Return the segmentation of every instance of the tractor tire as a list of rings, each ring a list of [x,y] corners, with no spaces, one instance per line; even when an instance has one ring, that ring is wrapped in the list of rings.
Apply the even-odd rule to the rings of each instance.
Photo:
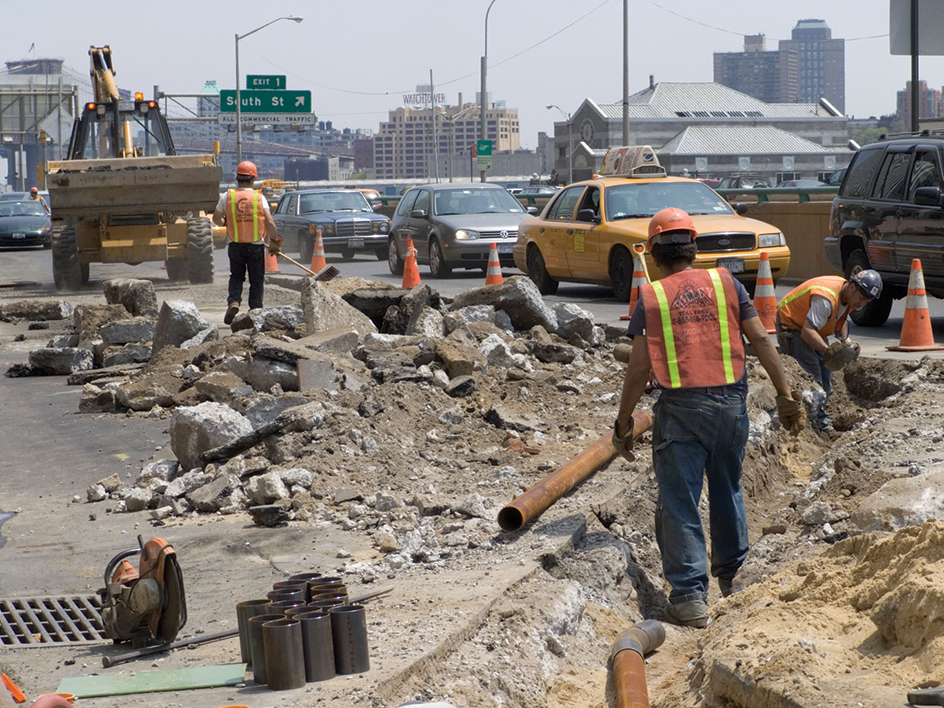
[[[79,259],[79,255],[76,230],[73,226],[66,226],[54,238],[52,249],[53,273],[56,287],[58,291],[69,291],[79,289],[83,282],[88,282],[88,270],[87,266],[83,269]]]
[[[168,280],[172,282],[179,282],[188,278],[188,264],[187,259],[173,258],[165,261],[165,264]]]
[[[211,227],[209,219],[205,217],[198,217],[187,220],[187,239],[188,249],[187,268],[190,284],[211,284],[214,279],[213,240]]]

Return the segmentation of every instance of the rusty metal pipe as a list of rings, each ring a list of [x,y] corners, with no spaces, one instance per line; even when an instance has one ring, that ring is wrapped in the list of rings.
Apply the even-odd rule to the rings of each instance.
[[[623,632],[617,639],[611,650],[611,660],[617,708],[650,708],[645,673],[644,656],[661,646],[665,639],[665,629],[661,622],[654,620],[646,620]]]
[[[610,461],[617,454],[612,442],[612,430],[589,447],[553,472],[502,509],[498,515],[498,522],[503,531],[510,532],[519,530],[592,474],[600,467]],[[652,417],[649,412],[638,411],[633,414],[633,439],[636,439],[652,427]]]

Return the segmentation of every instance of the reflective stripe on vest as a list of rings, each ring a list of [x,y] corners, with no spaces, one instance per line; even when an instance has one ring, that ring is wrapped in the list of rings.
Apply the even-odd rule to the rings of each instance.
[[[785,296],[778,305],[777,311],[781,324],[787,328],[795,330],[801,330],[810,310],[811,299],[814,295],[828,299],[832,306],[831,315],[823,327],[817,331],[823,337],[835,334],[841,330],[850,311],[848,307],[840,319],[836,317],[840,302],[840,291],[846,280],[840,276],[821,276],[804,282]]]
[[[259,209],[259,201],[262,197],[259,193],[253,190],[229,190],[228,198],[229,206],[229,213],[227,221],[227,233],[230,240],[237,243],[255,243],[261,241],[265,234],[265,225]],[[242,203],[252,200],[251,214],[248,207],[243,207]],[[250,240],[248,231],[252,228],[252,237]]]
[[[744,351],[740,336],[739,317],[740,312],[734,280],[726,271],[688,269],[643,287],[647,335],[653,371],[658,382],[665,388],[712,387],[734,384],[744,373]]]

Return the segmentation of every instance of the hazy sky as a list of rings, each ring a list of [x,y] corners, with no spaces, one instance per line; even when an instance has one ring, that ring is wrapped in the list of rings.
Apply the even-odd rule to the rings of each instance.
[[[151,96],[155,84],[168,93],[196,93],[212,78],[223,88],[235,88],[235,34],[245,34],[279,16],[303,16],[302,24],[280,21],[240,41],[240,67],[244,82],[246,73],[287,75],[287,89],[311,89],[313,109],[320,120],[333,120],[334,126],[373,129],[432,73],[436,91],[446,93],[448,103],[476,100],[489,0],[351,0],[327,2],[307,0],[229,3],[216,0],[166,0],[162,2],[61,0],[15,5],[6,0],[0,58],[5,61],[34,57],[61,57],[77,75],[88,78],[88,46],[111,45],[119,86]],[[889,0],[630,0],[630,93],[646,88],[651,74],[658,81],[712,81],[712,52],[743,50],[743,34],[765,33],[768,49],[775,49],[800,19],[824,19],[835,37],[846,39],[846,113],[861,118],[895,111],[895,94],[910,78],[910,58],[888,54]],[[493,98],[519,110],[522,147],[536,148],[538,131],[552,132],[559,113],[544,107],[553,103],[572,113],[587,96],[601,103],[619,103],[622,93],[622,0],[495,0],[488,19],[488,88]],[[922,58],[920,76],[935,88],[944,85],[944,59]]]

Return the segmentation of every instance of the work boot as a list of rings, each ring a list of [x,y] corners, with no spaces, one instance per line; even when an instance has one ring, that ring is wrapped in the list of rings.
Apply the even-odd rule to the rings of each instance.
[[[224,324],[230,325],[236,316],[239,310],[239,303],[231,302],[228,307],[225,314],[224,319]]]
[[[694,600],[680,603],[669,603],[667,614],[670,622],[682,626],[698,628],[704,628],[708,625],[707,604],[704,600]]]
[[[718,583],[719,587],[722,597],[727,597],[734,593],[733,586],[733,579],[729,579],[718,577]]]

